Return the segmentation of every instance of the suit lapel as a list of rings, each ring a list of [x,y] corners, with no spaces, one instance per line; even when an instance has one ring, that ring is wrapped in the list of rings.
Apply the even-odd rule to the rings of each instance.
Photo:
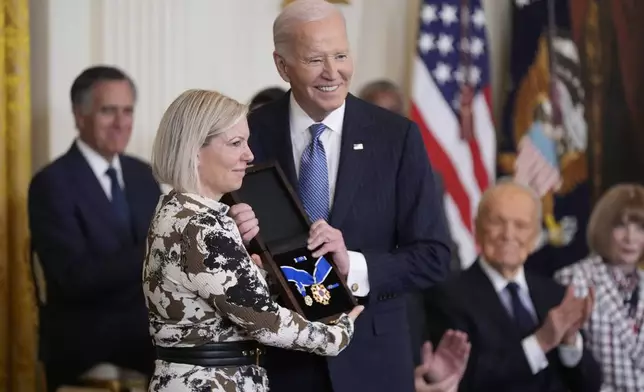
[[[538,319],[537,324],[540,325],[546,317],[551,308],[558,305],[558,298],[553,297],[553,292],[545,287],[537,281],[537,279],[530,274],[526,274],[526,280],[530,293],[530,297]]]
[[[143,239],[139,237],[139,233],[147,233],[149,226],[149,219],[144,215],[148,209],[144,207],[146,203],[145,201],[146,193],[140,189],[134,170],[131,165],[131,161],[121,156],[121,164],[125,186],[126,197],[129,205],[131,220],[132,218],[132,229],[135,242],[141,241]]]
[[[341,227],[343,221],[351,207],[354,196],[359,185],[368,161],[367,157],[374,151],[369,148],[374,147],[369,141],[371,120],[359,107],[358,99],[349,94],[346,100],[346,106],[343,124],[339,166],[332,209],[329,220],[330,224],[334,227]],[[358,144],[363,145],[363,149],[353,149]]]
[[[79,194],[86,195],[83,199],[91,206],[90,210],[102,219],[110,227],[117,233],[122,231],[121,227],[116,220],[112,204],[108,198],[91,168],[88,163],[74,143],[67,154],[69,161],[69,170],[73,175],[77,189],[73,190]]]
[[[520,338],[513,320],[501,301],[499,296],[491,282],[480,266],[478,260],[470,268],[466,274],[468,282],[467,286],[471,287],[470,294],[473,302],[479,304],[481,309],[485,309],[485,312],[489,314],[493,322],[504,335],[509,336],[513,335]]]

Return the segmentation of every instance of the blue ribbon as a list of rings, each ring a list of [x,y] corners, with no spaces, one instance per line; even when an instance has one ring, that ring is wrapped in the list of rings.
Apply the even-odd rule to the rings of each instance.
[[[330,263],[322,256],[317,260],[313,275],[306,271],[289,266],[284,266],[280,267],[288,282],[293,282],[300,293],[304,298],[306,295],[306,287],[316,284],[322,284],[332,270]],[[337,285],[331,285],[329,288],[337,287]]]

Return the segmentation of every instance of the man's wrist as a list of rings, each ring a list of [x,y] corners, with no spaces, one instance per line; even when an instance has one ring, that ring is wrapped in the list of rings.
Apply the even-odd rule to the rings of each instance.
[[[346,258],[347,262],[345,268],[341,269],[338,271],[346,281],[347,277],[348,279],[348,275],[350,271],[351,260],[349,254],[347,250]]]
[[[543,332],[541,328],[534,333],[537,342],[541,348],[544,353],[548,353],[549,352],[557,346],[557,344],[553,344],[550,339],[548,339],[543,335],[547,334]]]
[[[577,337],[578,337],[577,331],[573,331],[575,332],[567,333],[562,340],[562,344],[569,346],[575,346],[577,341]]]

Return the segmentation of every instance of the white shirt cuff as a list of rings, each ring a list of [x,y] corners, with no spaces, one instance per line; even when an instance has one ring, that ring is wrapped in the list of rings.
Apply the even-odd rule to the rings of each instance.
[[[523,339],[522,344],[526,358],[528,362],[533,374],[537,374],[542,370],[548,367],[549,363],[546,356],[538,342],[535,335],[532,335]]]
[[[355,297],[365,297],[369,294],[370,288],[368,277],[368,272],[366,260],[363,254],[358,252],[348,251],[350,264],[347,279],[347,285]]]
[[[582,358],[583,354],[583,340],[580,333],[577,333],[576,340],[574,345],[563,345],[558,346],[559,356],[562,362],[565,367],[572,368],[578,365]]]

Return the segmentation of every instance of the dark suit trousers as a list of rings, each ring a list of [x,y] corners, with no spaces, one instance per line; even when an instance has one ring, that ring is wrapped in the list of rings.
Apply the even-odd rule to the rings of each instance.
[[[302,352],[297,352],[291,351],[287,355],[283,355],[285,350],[269,347],[267,349],[267,355],[270,359],[267,363],[266,369],[268,374],[270,391],[275,392],[308,391],[306,392],[333,392],[326,361],[324,357]]]

